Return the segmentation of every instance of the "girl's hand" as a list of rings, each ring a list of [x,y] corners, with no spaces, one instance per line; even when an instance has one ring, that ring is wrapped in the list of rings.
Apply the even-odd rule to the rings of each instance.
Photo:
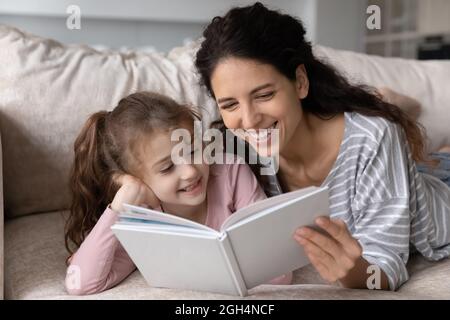
[[[344,279],[348,277],[352,269],[359,265],[362,258],[362,248],[358,241],[354,239],[348,230],[346,225],[342,220],[336,219],[332,219],[325,217],[316,218],[316,224],[322,229],[326,231],[327,235],[322,234],[308,227],[303,227],[296,230],[294,237],[297,242],[302,246],[310,261],[322,278],[331,283]]]
[[[127,174],[115,174],[113,177],[114,182],[118,184],[120,187],[115,196],[111,204],[111,209],[116,212],[119,212],[123,210],[122,205],[124,203],[140,206],[155,208],[159,206],[160,202],[151,189],[141,180],[131,175]]]

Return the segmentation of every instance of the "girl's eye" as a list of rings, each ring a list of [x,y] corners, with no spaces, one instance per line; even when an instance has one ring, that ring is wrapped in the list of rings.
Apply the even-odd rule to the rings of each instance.
[[[160,171],[162,173],[167,173],[173,169],[173,164],[171,164],[171,165],[165,168]]]

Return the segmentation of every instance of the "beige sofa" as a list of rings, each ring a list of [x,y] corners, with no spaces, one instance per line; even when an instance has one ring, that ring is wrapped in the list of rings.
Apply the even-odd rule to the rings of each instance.
[[[53,41],[28,34],[11,27],[0,25],[0,130],[1,134],[0,163],[0,242],[1,246],[0,281],[6,299],[228,299],[235,297],[191,291],[149,288],[137,270],[116,288],[95,295],[80,297],[67,295],[64,286],[66,252],[64,247],[63,228],[69,202],[67,179],[72,157],[72,147],[75,136],[89,114],[101,109],[111,109],[121,97],[138,90],[153,90],[167,94],[178,100],[201,106],[206,125],[217,116],[214,103],[198,85],[192,64],[197,42],[175,49],[167,54],[135,52],[121,53],[111,51],[99,52],[85,46],[65,46]],[[430,151],[450,141],[450,91],[446,87],[450,81],[450,62],[421,62],[381,58],[317,47],[317,53],[330,60],[355,80],[361,80],[376,86],[387,86],[419,99],[425,107],[420,119],[430,132]],[[413,256],[408,265],[411,276],[410,280],[396,292],[343,289],[337,286],[324,284],[311,266],[295,271],[294,286],[277,286],[265,285],[252,289],[247,299],[427,299],[450,298],[450,259],[431,264],[419,257]],[[3,229],[3,213],[5,221]]]

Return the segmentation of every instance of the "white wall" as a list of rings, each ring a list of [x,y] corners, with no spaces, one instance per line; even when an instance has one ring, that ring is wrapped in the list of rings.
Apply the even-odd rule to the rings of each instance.
[[[448,34],[450,30],[450,1],[446,0],[419,0],[418,3],[418,12],[420,13],[418,16],[418,31],[422,34],[442,34],[440,33]]]
[[[311,41],[316,42],[316,32],[317,22],[316,24],[317,16],[317,0],[302,0],[300,1],[294,1],[289,8],[286,8],[285,12],[290,14],[301,20],[305,27],[307,32],[307,38]]]
[[[199,23],[181,22],[170,22],[126,20],[118,20],[98,18],[83,18],[81,25],[81,30],[70,30],[66,28],[66,18],[58,17],[40,17],[20,15],[4,15],[0,17],[0,23],[5,23],[38,35],[54,39],[67,44],[82,43],[90,45],[99,45],[112,48],[131,47],[153,47],[157,50],[162,51],[167,51],[176,46],[182,45],[184,40],[193,39],[200,35],[203,29],[204,25]]]
[[[203,29],[214,16],[224,14],[230,7],[254,4],[255,0],[131,0],[125,1],[113,0],[0,0],[0,22],[15,26],[35,34],[55,39],[64,43],[84,43],[92,45],[97,44],[115,48],[121,47],[152,46],[161,51],[166,51],[175,46],[182,45],[184,40],[200,38]],[[354,3],[365,2],[360,0],[260,0],[270,7],[300,18],[306,25],[308,38],[314,42],[338,48],[360,51],[359,34],[361,27],[355,16],[360,13]],[[66,26],[66,8],[70,5],[78,5],[81,10],[81,30],[69,30]]]
[[[366,8],[365,1],[361,0],[315,0],[316,4],[315,37],[316,43],[338,49],[342,49],[360,52],[364,51],[364,44],[363,39],[366,26]]]
[[[214,0],[133,0],[123,1],[117,0],[0,0],[0,22],[18,27],[34,34],[52,38],[65,43],[84,43],[92,45],[98,44],[116,48],[121,47],[152,46],[161,51],[166,51],[175,46],[181,45],[185,39],[195,39],[201,36],[202,30],[214,16],[223,14],[230,8],[234,6],[241,6],[253,4],[255,0],[230,0],[226,1]],[[282,10],[284,12],[292,12],[295,8],[300,8],[299,13],[304,14],[302,8],[312,0],[284,0],[272,1],[262,1],[271,8]],[[81,10],[81,30],[70,30],[66,28],[66,20],[68,16],[66,10],[69,5],[78,5]]]
[[[0,12],[27,15],[56,16],[65,15],[66,8],[71,5],[78,5],[85,16],[90,18],[95,17],[115,19],[140,20],[190,22],[195,22],[200,23],[209,21],[213,16],[224,14],[230,7],[249,5],[253,4],[256,0],[148,0],[40,0],[2,0],[0,3]],[[301,3],[305,0],[279,0],[275,1],[263,0],[259,1],[273,7],[286,8],[291,8],[297,3]]]

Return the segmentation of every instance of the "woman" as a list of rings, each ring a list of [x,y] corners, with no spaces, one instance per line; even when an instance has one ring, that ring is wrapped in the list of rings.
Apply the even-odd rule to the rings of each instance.
[[[406,266],[410,252],[410,244],[429,260],[439,260],[450,255],[450,188],[435,177],[417,172],[416,162],[424,161],[424,138],[421,127],[401,109],[385,101],[365,87],[352,85],[332,67],[313,56],[310,43],[305,40],[305,30],[299,21],[290,16],[269,10],[258,2],[252,6],[232,9],[225,16],[214,18],[204,31],[204,40],[196,57],[196,65],[204,85],[216,101],[225,127],[231,129],[279,129],[279,172],[268,179],[259,178],[268,195],[272,195],[314,185],[329,187],[331,219],[319,218],[316,222],[326,233],[319,233],[310,228],[299,228],[294,237],[305,251],[312,264],[324,279],[351,288],[368,288],[369,266],[379,266],[381,288],[395,290],[409,278]],[[244,139],[255,148],[258,144],[259,136],[245,135]],[[450,154],[439,155],[449,162]]]

